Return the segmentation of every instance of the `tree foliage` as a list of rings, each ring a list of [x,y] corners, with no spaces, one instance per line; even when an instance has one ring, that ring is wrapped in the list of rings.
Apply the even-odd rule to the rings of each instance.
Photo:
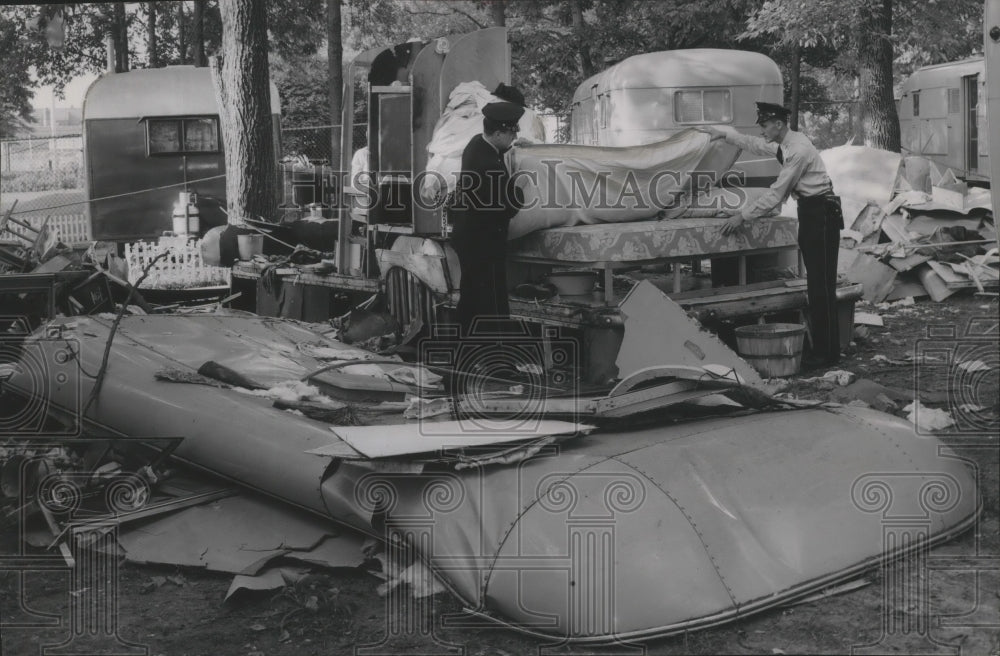
[[[866,144],[899,151],[899,130],[893,97],[893,87],[918,66],[967,57],[979,48],[983,0],[766,0],[748,18],[743,39],[771,38],[781,46],[803,45],[811,47],[832,46],[840,50],[840,56],[832,64],[841,71],[858,77],[859,83],[861,135]]]
[[[743,48],[771,55],[789,77],[795,44],[802,47],[801,101],[813,103],[842,98],[859,74],[858,35],[872,27],[862,22],[860,11],[868,0],[518,0],[342,0],[344,63],[365,49],[420,38],[467,32],[505,22],[512,47],[512,82],[523,89],[530,103],[546,111],[567,114],[573,91],[591,74],[629,56],[650,51],[700,47]],[[0,117],[22,113],[32,88],[53,83],[58,89],[75,75],[105,70],[104,36],[111,27],[112,3],[72,3],[67,6],[66,48],[53,51],[39,32],[24,27],[31,18],[51,10],[39,5],[6,5],[0,8],[0,37],[7,65],[1,73]],[[327,92],[323,67],[326,63],[325,0],[269,0],[267,7],[272,69],[286,108],[286,124],[299,120],[328,125],[332,117],[320,102]],[[970,56],[980,48],[983,0],[893,0],[891,44],[896,84],[918,66]],[[157,2],[156,28],[161,65],[181,63],[183,39],[190,63],[193,11],[178,11],[178,2]],[[126,3],[131,68],[146,66],[146,3]],[[204,38],[208,55],[217,52],[222,32],[217,0],[204,0]]]

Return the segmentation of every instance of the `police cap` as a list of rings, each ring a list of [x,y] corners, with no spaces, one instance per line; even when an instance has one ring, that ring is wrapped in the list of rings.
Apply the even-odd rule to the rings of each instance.
[[[790,110],[780,105],[763,102],[756,103],[758,113],[757,120],[758,125],[770,120],[781,120],[787,122],[790,115]]]
[[[482,111],[485,117],[497,122],[501,124],[505,127],[516,127],[520,118],[524,113],[524,108],[514,103],[504,101],[490,103],[484,106]]]

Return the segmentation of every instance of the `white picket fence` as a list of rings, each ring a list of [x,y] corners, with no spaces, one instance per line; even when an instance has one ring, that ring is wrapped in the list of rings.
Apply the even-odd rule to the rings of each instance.
[[[48,228],[58,233],[59,240],[67,244],[92,241],[90,225],[85,214],[75,214],[53,215],[48,218]],[[35,216],[26,220],[37,228],[45,221],[45,217]]]
[[[201,240],[183,236],[162,237],[156,242],[146,242],[126,243],[125,248],[125,256],[128,267],[129,282],[134,283],[141,277],[143,271],[150,262],[165,251],[169,251],[170,254],[156,262],[140,288],[161,289],[178,289],[229,285],[231,272],[229,268],[210,266],[203,263],[201,252]]]

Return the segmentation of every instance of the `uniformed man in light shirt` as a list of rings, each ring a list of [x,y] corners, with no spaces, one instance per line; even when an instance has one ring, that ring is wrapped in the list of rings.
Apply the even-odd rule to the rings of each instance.
[[[699,130],[756,155],[776,157],[781,167],[777,180],[766,193],[742,209],[724,211],[730,218],[722,228],[725,235],[742,229],[748,223],[781,206],[790,194],[798,201],[798,242],[806,269],[812,354],[805,361],[806,368],[835,364],[839,361],[840,345],[836,296],[837,262],[841,230],[844,226],[839,197],[834,194],[831,182],[818,151],[806,136],[788,128],[789,110],[777,104],[757,102],[758,120],[763,137],[750,136],[706,126]]]

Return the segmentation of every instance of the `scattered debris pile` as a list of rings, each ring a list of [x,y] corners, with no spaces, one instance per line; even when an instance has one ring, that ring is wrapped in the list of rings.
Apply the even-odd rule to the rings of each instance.
[[[56,448],[0,447],[0,527],[19,525],[26,550],[58,551],[71,569],[82,552],[96,551],[124,561],[201,569],[235,575],[225,597],[226,601],[241,591],[270,591],[294,584],[318,572],[343,569],[367,571],[383,581],[386,590],[408,582],[410,594],[420,597],[444,590],[413,554],[365,536],[358,532],[251,491],[241,490],[167,462],[171,448],[158,452],[134,441],[94,440]],[[168,582],[181,588],[187,582],[180,572],[175,576],[152,576],[143,590],[149,593]]]
[[[932,162],[920,157],[903,157],[898,154],[859,146],[843,146],[822,152],[836,191],[843,199],[846,230],[842,232],[838,271],[848,279],[864,286],[864,299],[873,303],[926,296],[939,303],[964,288],[985,294],[1000,282],[996,227],[991,208],[989,190],[970,186],[958,180],[950,169],[941,170]]]

